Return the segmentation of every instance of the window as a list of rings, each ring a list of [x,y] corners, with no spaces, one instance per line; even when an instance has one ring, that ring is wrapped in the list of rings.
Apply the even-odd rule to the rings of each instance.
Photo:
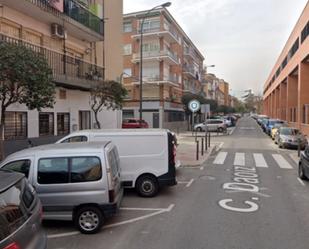
[[[83,182],[96,181],[100,180],[102,176],[102,172],[101,165],[99,158],[95,157],[81,157],[77,158],[72,158],[71,161],[71,168],[70,166],[71,171],[70,174],[72,183]]]
[[[65,135],[70,133],[70,114],[68,113],[58,113],[57,116],[57,135]]]
[[[123,47],[123,54],[126,55],[131,55],[132,53],[132,45],[130,44],[125,44]]]
[[[82,142],[87,142],[88,140],[86,136],[75,136],[70,138],[69,138],[63,141],[62,143],[67,143]]]
[[[118,152],[115,147],[113,150],[111,150],[108,156],[108,159],[109,165],[111,168],[112,173],[113,177],[117,176],[119,171],[120,171],[119,160]]]
[[[6,140],[10,140],[23,139],[27,138],[27,113],[25,112],[5,112],[5,120],[4,135]]]
[[[66,158],[52,158],[50,159],[43,159],[39,160],[38,169],[38,183],[41,184],[55,184],[68,183],[69,181],[69,166],[68,161],[70,161]]]
[[[71,182],[72,183],[95,181],[101,180],[102,174],[102,169],[100,159],[96,157],[74,157],[70,158],[48,158],[39,160],[38,171],[38,184],[63,184]]]
[[[54,114],[52,113],[39,113],[39,135],[41,136],[45,136],[54,135]]]
[[[65,100],[66,98],[66,90],[60,89],[59,92],[59,99]]]
[[[132,32],[132,22],[125,22],[123,25],[123,32],[127,33]]]
[[[301,43],[303,43],[306,39],[309,34],[309,21],[304,28],[301,33]]]
[[[160,30],[160,19],[158,18],[153,18],[151,19],[145,19],[143,26],[143,31],[146,32],[155,32]],[[140,24],[141,26],[141,22],[140,20]]]
[[[132,69],[130,68],[125,68],[123,72],[123,77],[126,78],[133,76],[132,75]]]
[[[31,165],[31,161],[28,159],[24,159],[26,160],[20,160],[7,163],[3,168],[8,170],[12,170],[13,171],[23,173],[28,179],[30,167]]]
[[[91,127],[91,112],[89,111],[79,111],[79,129],[81,130],[90,129]]]

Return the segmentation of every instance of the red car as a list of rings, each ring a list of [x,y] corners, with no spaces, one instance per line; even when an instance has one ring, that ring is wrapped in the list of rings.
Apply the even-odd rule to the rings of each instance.
[[[126,129],[130,129],[130,128],[134,129],[139,128],[149,128],[149,127],[148,123],[144,120],[134,119],[135,118],[131,118],[129,119],[124,119],[122,123],[122,128]]]

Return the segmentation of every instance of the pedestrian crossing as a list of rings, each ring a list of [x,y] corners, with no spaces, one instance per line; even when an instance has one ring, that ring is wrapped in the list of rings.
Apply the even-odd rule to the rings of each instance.
[[[264,154],[260,153],[242,153],[238,152],[234,153],[226,152],[219,152],[213,162],[214,165],[224,165],[226,162],[228,157],[233,157],[233,165],[236,166],[246,166],[246,164],[250,160],[251,164],[254,163],[254,165],[250,165],[251,167],[254,166],[257,168],[268,168],[275,163],[279,168],[284,169],[293,169],[293,167],[290,163],[283,155],[279,154],[271,154],[271,157],[267,157],[267,161]],[[272,162],[269,161],[272,160]]]

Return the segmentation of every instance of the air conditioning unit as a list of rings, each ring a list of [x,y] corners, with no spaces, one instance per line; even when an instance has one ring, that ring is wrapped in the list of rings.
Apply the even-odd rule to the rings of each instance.
[[[52,37],[64,39],[66,39],[66,31],[65,31],[63,26],[59,25],[60,24],[53,23],[51,26],[51,33]]]

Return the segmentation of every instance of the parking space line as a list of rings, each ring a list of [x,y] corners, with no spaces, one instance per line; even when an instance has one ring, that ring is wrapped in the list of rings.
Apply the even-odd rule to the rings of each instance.
[[[123,207],[118,209],[121,209],[119,210],[134,211],[154,211],[167,210],[164,208],[135,208]]]
[[[191,186],[194,181],[194,179],[191,179],[186,186],[187,188]]]
[[[297,179],[302,186],[306,186],[304,182],[298,177],[297,178]]]
[[[150,214],[144,215],[136,218],[130,219],[125,221],[112,224],[108,225],[102,227],[102,230],[119,226],[136,222],[142,220],[161,214],[169,212],[173,211],[172,210],[175,206],[175,204],[171,204],[168,208],[156,209],[152,209],[144,208],[146,209],[140,208],[133,208],[131,209],[138,210],[159,210]],[[64,233],[49,235],[46,237],[49,239],[56,239],[66,237],[73,236],[81,234],[79,231],[76,231],[72,232]],[[127,210],[130,208],[121,208]]]

